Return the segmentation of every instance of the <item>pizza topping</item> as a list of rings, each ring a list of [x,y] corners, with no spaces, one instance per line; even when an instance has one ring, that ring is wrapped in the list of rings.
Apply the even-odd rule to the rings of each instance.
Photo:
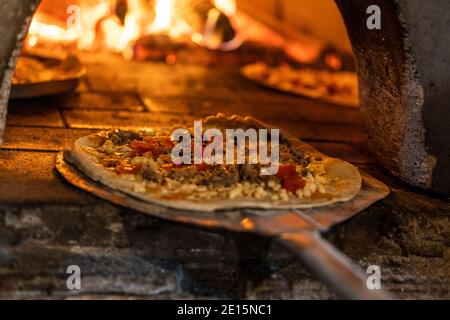
[[[207,163],[201,163],[203,164],[199,164],[195,165],[197,171],[203,171],[203,172],[208,170],[209,169],[209,165],[205,164]]]
[[[216,186],[223,186],[228,187],[239,182],[239,173],[237,167],[233,165],[224,165],[220,166],[215,166],[213,169],[213,174],[211,174],[209,178],[208,183]]]
[[[136,140],[142,140],[142,139],[141,135],[137,133],[132,131],[115,130],[110,133],[109,133],[107,137],[109,141],[110,139],[114,145],[122,145],[129,144],[131,141]]]
[[[251,181],[258,181],[260,178],[260,169],[258,165],[246,164],[241,164],[243,165],[239,165],[239,173],[242,180]]]
[[[145,180],[157,182],[161,182],[163,179],[163,175],[159,172],[153,168],[146,166],[147,167],[143,167],[141,171],[142,176]]]
[[[133,140],[130,145],[130,146],[138,155],[142,155],[148,152],[152,152],[156,149],[157,145],[155,144],[151,144],[145,141]]]
[[[277,173],[276,176],[279,179],[283,179],[290,175],[297,173],[296,172],[296,165],[291,164],[288,164],[284,165],[279,165],[279,168]]]
[[[294,193],[295,194],[299,189],[303,189],[306,185],[306,181],[302,178],[296,173],[293,173],[289,175],[283,180],[283,188],[290,192]]]
[[[289,200],[289,197],[306,198],[317,192],[324,193],[323,179],[321,177],[325,172],[321,161],[311,157],[307,152],[300,150],[300,146],[291,144],[289,140],[281,136],[280,153],[280,162],[276,176],[261,176],[261,164],[239,164],[209,165],[205,163],[199,164],[186,164],[176,165],[172,162],[171,151],[176,144],[167,133],[162,131],[146,132],[136,132],[115,130],[106,136],[103,145],[91,151],[105,168],[120,175],[127,175],[144,183],[154,183],[170,185],[175,185],[182,188],[188,186],[199,188],[204,188],[206,194],[211,191],[225,193],[229,198],[244,197],[250,197],[258,199]],[[248,148],[242,152],[248,153]],[[204,142],[201,147],[206,147]]]
[[[163,164],[161,167],[163,170],[170,171],[174,168],[173,164]]]

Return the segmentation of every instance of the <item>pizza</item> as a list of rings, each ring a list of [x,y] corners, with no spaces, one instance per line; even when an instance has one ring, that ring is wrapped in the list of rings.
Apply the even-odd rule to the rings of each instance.
[[[258,62],[246,66],[242,68],[241,73],[246,77],[262,85],[278,90],[315,99],[320,99],[328,102],[356,107],[359,105],[358,90],[358,83],[356,73],[344,71],[340,72],[333,72],[308,68],[294,68],[286,64],[274,67],[271,67],[263,62]]]
[[[16,65],[15,73],[13,74],[12,81],[12,85],[33,84],[42,83],[46,82],[64,80],[72,78],[76,78],[80,76],[83,70],[78,59],[74,56],[69,55],[65,60],[62,60],[53,58],[30,55],[29,54],[20,56]]]
[[[173,149],[182,142],[175,140],[171,130],[156,128],[148,128],[141,130],[109,130],[78,139],[70,152],[68,161],[89,177],[117,191],[142,200],[178,209],[206,211],[241,208],[287,209],[318,207],[352,199],[360,190],[362,181],[359,171],[352,165],[344,161],[323,155],[305,143],[286,133],[280,131],[279,142],[279,154],[276,173],[269,175],[262,175],[263,168],[268,164],[233,163],[227,162],[222,164],[190,163],[175,164],[171,155]],[[267,129],[274,128],[252,118],[235,116],[229,117],[219,114],[202,120],[203,130],[211,128],[224,132],[228,129]],[[206,148],[210,142],[202,142],[201,148]],[[245,144],[244,153],[248,154],[248,145]]]

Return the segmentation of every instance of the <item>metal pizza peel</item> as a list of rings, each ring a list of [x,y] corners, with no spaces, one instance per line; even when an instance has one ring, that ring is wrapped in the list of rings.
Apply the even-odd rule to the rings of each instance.
[[[390,299],[391,295],[381,290],[369,290],[366,284],[366,276],[359,267],[320,235],[332,227],[349,219],[379,200],[386,197],[389,193],[389,188],[382,183],[364,172],[360,171],[363,181],[362,189],[352,200],[323,207],[297,210],[256,210],[250,209],[228,210],[212,212],[199,212],[174,209],[143,201],[105,186],[91,179],[79,171],[75,166],[70,163],[70,153],[66,151],[58,154],[56,160],[56,168],[63,178],[71,184],[96,196],[118,205],[163,219],[213,229],[222,229],[237,232],[246,232],[274,238],[292,251],[303,263],[308,270],[336,292],[339,297],[345,299],[361,299],[365,300],[382,299]]]

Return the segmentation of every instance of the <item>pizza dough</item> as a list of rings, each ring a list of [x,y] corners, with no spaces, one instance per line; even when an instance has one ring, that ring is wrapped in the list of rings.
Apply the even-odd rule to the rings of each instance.
[[[352,72],[333,72],[308,68],[300,68],[296,69],[288,65],[283,65],[275,67],[271,67],[262,61],[257,63],[250,64],[242,68],[241,72],[245,77],[262,85],[277,90],[341,105],[351,106],[355,107],[359,106],[359,101],[358,82],[356,74]]]
[[[290,209],[310,208],[350,200],[357,194],[361,187],[362,180],[358,170],[347,162],[326,156],[318,152],[308,145],[286,133],[280,132],[280,167],[276,176],[261,176],[257,165],[242,164],[224,165],[194,165],[174,166],[168,153],[176,143],[168,139],[171,131],[156,129],[148,129],[141,131],[124,131],[116,130],[100,132],[77,140],[68,160],[89,177],[111,188],[142,200],[166,206],[186,210],[207,211],[240,208]],[[203,129],[216,128],[221,130],[230,129],[267,129],[271,127],[249,117],[244,118],[235,116],[229,118],[219,114],[203,120]]]

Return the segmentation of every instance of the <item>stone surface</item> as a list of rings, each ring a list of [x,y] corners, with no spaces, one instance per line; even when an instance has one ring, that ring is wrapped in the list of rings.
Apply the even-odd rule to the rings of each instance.
[[[371,146],[379,160],[393,173],[415,186],[440,192],[450,193],[450,151],[447,147],[450,143],[448,102],[450,94],[448,88],[450,65],[446,44],[449,40],[450,2],[443,0],[433,1],[407,0],[374,1],[364,0],[336,0],[347,26],[356,58],[360,87],[361,103]],[[381,8],[382,18],[382,30],[370,30],[365,26],[368,15],[364,14],[369,5],[377,5]]]
[[[61,111],[55,106],[50,105],[45,102],[47,100],[41,100],[37,103],[30,100],[23,100],[21,101],[14,101],[9,103],[9,107],[7,121],[7,126],[29,126],[52,127],[64,127],[64,122],[61,116]]]
[[[150,112],[180,114],[190,114],[198,116],[205,116],[220,112],[224,112],[251,115],[268,122],[280,121],[320,123],[333,124],[347,124],[361,129],[361,115],[359,109],[355,108],[344,108],[333,105],[329,105],[306,99],[292,98],[288,96],[279,96],[275,94],[276,98],[266,99],[265,95],[259,94],[257,90],[261,91],[261,88],[257,88],[255,94],[251,91],[236,91],[235,95],[239,97],[239,101],[234,102],[202,98],[154,98],[142,93],[142,99]],[[299,103],[303,106],[299,108]],[[277,104],[277,108],[272,107]]]
[[[49,104],[56,105],[61,108],[66,109],[88,109],[115,110],[142,111],[144,107],[137,94],[123,94],[119,93],[97,94],[86,92],[82,92],[78,91],[78,92],[67,97],[55,97],[47,99]],[[82,87],[78,90],[84,90]]]
[[[68,203],[79,202],[85,200],[84,193],[78,191],[70,187],[61,180],[56,178],[57,173],[54,170],[55,153],[43,152],[23,152],[0,150],[0,182],[0,203],[17,204],[26,203]]]
[[[4,138],[4,142],[2,146],[3,149],[14,150],[20,149],[25,150],[54,151],[60,151],[66,149],[70,149],[73,145],[74,140],[96,132],[99,130],[85,129],[73,129],[59,128],[37,127],[8,126],[5,131]]]
[[[96,295],[103,298],[113,294],[118,297],[171,298],[205,298],[296,299],[335,299],[335,295],[308,273],[287,250],[269,239],[251,235],[242,235],[194,228],[164,221],[97,201],[89,205],[0,206],[0,297],[70,298],[76,296]],[[394,188],[391,196],[349,222],[337,227],[325,236],[364,268],[375,263],[382,268],[382,286],[402,298],[448,299],[450,286],[448,234],[450,226],[450,208],[448,202]],[[80,265],[83,275],[83,286],[81,292],[70,292],[65,287],[65,269],[72,264]]]

